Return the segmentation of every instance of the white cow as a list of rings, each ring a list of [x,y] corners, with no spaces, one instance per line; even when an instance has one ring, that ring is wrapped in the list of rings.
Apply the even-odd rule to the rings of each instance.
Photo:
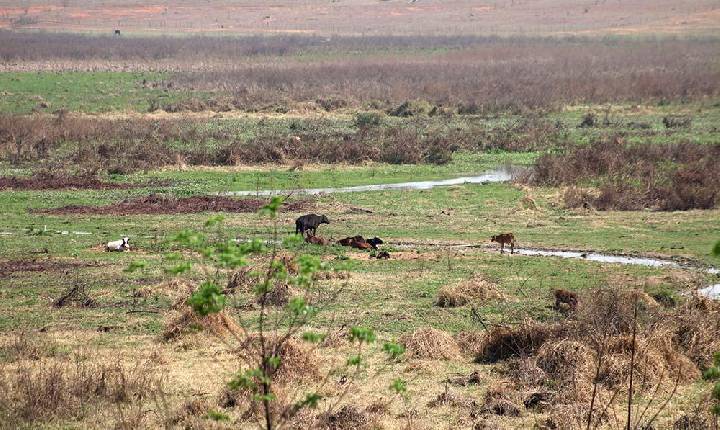
[[[124,236],[121,240],[111,241],[106,244],[106,252],[121,252],[130,250],[129,243],[129,238]]]

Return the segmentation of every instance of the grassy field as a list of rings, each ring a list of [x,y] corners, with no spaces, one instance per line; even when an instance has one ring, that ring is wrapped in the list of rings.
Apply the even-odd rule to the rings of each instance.
[[[291,336],[291,350],[280,353],[286,373],[275,386],[278,406],[314,389],[323,395],[319,411],[303,410],[288,427],[340,429],[361,428],[584,428],[589,415],[594,428],[622,428],[629,394],[639,423],[654,413],[654,428],[671,428],[681,420],[702,420],[710,429],[711,385],[700,377],[720,345],[720,305],[691,297],[693,290],[720,282],[707,268],[720,266],[711,249],[720,238],[717,179],[720,112],[714,38],[507,39],[457,38],[263,38],[231,39],[126,37],[117,39],[0,32],[0,54],[11,59],[0,71],[0,370],[0,428],[184,428],[201,429],[254,428],[260,404],[241,389],[228,389],[228,382],[255,363],[240,356],[252,347],[261,309],[257,280],[230,282],[234,271],[223,266],[240,245],[257,238],[271,248],[247,256],[252,268],[264,269],[276,243],[287,270],[313,256],[325,264],[316,275],[311,303],[323,310],[302,328],[330,334],[316,347]],[[612,32],[680,26],[657,5],[635,0],[625,10],[654,9],[641,21],[624,22],[603,2],[579,9],[537,32]],[[502,253],[489,237],[512,231],[520,247],[652,257],[683,263],[678,267],[650,267]],[[402,190],[306,195],[292,190],[457,178],[512,167],[513,181]],[[50,16],[92,31],[99,24],[76,14],[76,5],[9,10],[0,3],[0,21],[48,29]],[[188,230],[231,243],[216,261],[205,260],[180,275],[168,271],[178,260],[199,258],[211,249],[180,246],[175,238]],[[570,191],[596,196],[611,185],[646,198],[644,210],[616,210],[623,193],[610,194],[603,211],[585,201],[569,203]],[[187,304],[207,279],[216,279],[227,306],[221,313],[198,317]],[[317,231],[330,245],[275,241],[294,235],[296,217],[313,212],[331,219]],[[281,16],[282,4],[241,12],[272,16],[264,31],[310,30],[294,19],[320,7],[309,1],[295,17]],[[257,214],[266,197],[222,197],[223,192],[284,190],[292,209],[281,208],[275,220]],[[346,361],[359,351],[347,330],[359,326],[373,331],[378,340],[362,350],[368,360],[354,370]],[[390,258],[334,244],[353,235],[382,238]],[[126,11],[112,2],[94,6],[101,17],[169,14],[136,4]],[[375,7],[422,17],[441,5],[385,2]],[[700,2],[687,10],[689,26],[701,33],[715,10]],[[483,19],[511,15],[536,20],[516,2],[498,2]],[[356,0],[334,5],[316,25],[325,32],[339,11],[368,5]],[[680,184],[684,203],[688,210],[669,211],[654,204],[671,195]],[[396,341],[408,348],[398,360],[384,360],[383,343]],[[106,242],[129,236],[131,252],[105,252]],[[405,396],[387,389],[396,377],[408,382]],[[588,410],[594,389],[608,414]],[[177,26],[194,13],[190,5],[168,21]],[[556,302],[558,289],[575,295],[576,302]],[[287,298],[268,315],[294,311]],[[637,376],[634,395],[625,388],[629,374]],[[216,210],[227,202],[247,205],[235,210]],[[630,351],[638,353],[637,367],[628,370]],[[205,19],[193,31],[223,24]],[[460,34],[474,26],[457,16]],[[413,34],[419,21],[397,31]],[[277,327],[293,326],[289,319],[277,319]],[[114,215],[96,213],[125,207]]]

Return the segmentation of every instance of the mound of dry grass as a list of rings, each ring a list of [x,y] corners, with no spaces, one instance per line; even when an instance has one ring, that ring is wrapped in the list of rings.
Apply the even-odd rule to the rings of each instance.
[[[300,381],[317,381],[320,376],[319,368],[321,360],[310,345],[305,342],[291,338],[283,341],[271,334],[266,334],[266,348],[270,351],[270,355],[275,356],[280,358],[280,364],[274,373],[275,381],[283,384]],[[260,337],[254,334],[247,338],[244,343],[239,349],[242,356],[251,364],[253,364],[252,357],[256,357],[254,353],[260,348]]]
[[[523,409],[517,398],[517,393],[505,384],[497,384],[492,386],[487,390],[484,398],[484,402],[479,411],[479,415],[495,415],[511,417],[519,417],[523,413]]]
[[[476,357],[476,362],[488,362],[493,363],[507,358],[531,355],[535,353],[542,345],[545,341],[551,337],[557,328],[531,321],[526,321],[515,327],[495,327],[487,334],[480,352]]]
[[[458,345],[451,335],[446,332],[432,328],[420,328],[411,333],[403,335],[400,339],[400,343],[406,347],[406,354],[408,357],[424,359],[443,359],[448,360],[460,358],[460,351]]]
[[[595,397],[592,421],[600,423],[609,418],[604,412],[605,406],[626,398],[628,382],[632,373],[635,393],[655,400],[651,408],[663,407],[664,399],[674,396],[676,385],[689,383],[700,378],[700,369],[708,365],[714,351],[720,349],[720,340],[716,335],[720,326],[720,304],[700,298],[692,298],[676,308],[661,307],[642,291],[605,288],[583,294],[577,304],[577,309],[561,322],[552,324],[527,322],[515,327],[498,327],[486,334],[481,352],[477,356],[478,361],[487,362],[505,360],[502,371],[514,384],[513,388],[519,393],[527,392],[542,393],[544,407],[549,408],[549,422],[559,428],[572,427],[587,420],[591,398]]]
[[[200,331],[204,331],[213,335],[224,338],[234,333],[239,333],[242,331],[233,320],[224,312],[215,313],[204,316],[200,316],[193,311],[189,306],[183,306],[171,316],[167,320],[162,335],[163,340],[168,341],[172,341],[177,339],[186,334]]]
[[[318,430],[359,430],[372,428],[374,423],[372,416],[365,411],[358,408],[352,405],[346,405],[336,411],[325,413],[320,416],[316,425]]]
[[[470,279],[453,286],[445,286],[440,289],[438,293],[437,305],[441,307],[455,307],[462,306],[469,303],[482,303],[491,300],[504,300],[505,297],[495,284],[490,282],[480,275],[476,275]]]

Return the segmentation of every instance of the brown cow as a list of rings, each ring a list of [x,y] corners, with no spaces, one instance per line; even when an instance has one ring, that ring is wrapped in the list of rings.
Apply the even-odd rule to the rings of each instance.
[[[562,313],[567,313],[573,311],[577,308],[578,302],[578,297],[576,293],[567,290],[561,289],[556,289],[554,292],[555,302],[554,309]]]
[[[511,254],[514,254],[514,248],[516,244],[516,241],[514,237],[513,233],[507,233],[503,234],[497,235],[491,237],[491,242],[496,242],[500,244],[501,248],[501,253],[504,253],[504,248],[505,244],[509,244],[511,248]]]
[[[312,235],[314,236],[307,236],[305,239],[306,242],[309,243],[322,246],[326,246],[330,244],[330,241],[321,237]]]

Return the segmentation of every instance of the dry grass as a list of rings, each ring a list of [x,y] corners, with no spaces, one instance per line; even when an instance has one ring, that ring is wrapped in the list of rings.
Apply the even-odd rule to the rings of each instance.
[[[242,331],[228,314],[223,312],[208,315],[203,317],[195,313],[191,307],[184,305],[177,310],[171,313],[166,319],[167,320],[162,335],[162,339],[166,341],[171,341],[176,340],[186,334],[204,331],[220,338],[226,338]]]
[[[514,327],[495,327],[487,334],[480,352],[476,357],[476,361],[493,363],[510,357],[525,356],[534,354],[542,345],[545,341],[551,337],[556,328],[532,321],[525,321],[519,325]]]
[[[470,279],[454,286],[445,286],[440,289],[438,293],[437,305],[441,307],[455,307],[462,306],[469,303],[475,303],[482,304],[491,300],[504,300],[505,296],[501,293],[496,285],[488,281],[480,275],[476,275]]]
[[[43,333],[34,333],[24,331],[8,336],[2,338],[0,344],[0,361],[11,362],[26,360],[30,360],[34,361],[49,357],[54,357],[60,353],[58,344],[53,338]]]
[[[134,366],[123,365],[118,362],[103,362],[75,356],[71,361],[44,360],[21,363],[13,367],[3,366],[0,372],[0,412],[4,417],[6,423],[19,427],[23,424],[31,425],[58,419],[81,419],[92,412],[92,406],[105,403],[114,405],[118,412],[117,425],[124,429],[131,422],[138,423],[142,422],[143,414],[138,414],[137,404],[150,396],[158,389],[159,377],[154,367],[146,363],[139,363]]]
[[[420,328],[411,333],[406,334],[401,337],[399,342],[406,346],[406,354],[408,357],[422,359],[435,359],[450,360],[459,358],[460,352],[458,345],[451,335],[443,331],[431,328]]]
[[[704,299],[692,298],[677,308],[663,308],[641,291],[609,289],[601,289],[582,295],[577,304],[577,309],[561,322],[550,325],[534,322],[526,322],[516,327],[498,327],[487,333],[477,359],[484,362],[504,360],[503,373],[513,381],[514,391],[545,393],[550,405],[550,420],[561,426],[574,426],[586,419],[593,390],[597,390],[593,420],[599,423],[608,418],[600,412],[607,406],[619,401],[615,396],[626,391],[630,373],[631,350],[635,349],[635,361],[632,369],[636,393],[645,395],[655,400],[654,408],[663,403],[662,399],[673,396],[675,384],[685,384],[698,380],[700,371],[708,365],[713,351],[720,349],[720,339],[715,335],[720,327],[720,305]],[[638,327],[634,347],[632,334],[635,323]],[[635,303],[638,309],[638,318],[634,317]],[[502,409],[504,401],[498,407]]]

